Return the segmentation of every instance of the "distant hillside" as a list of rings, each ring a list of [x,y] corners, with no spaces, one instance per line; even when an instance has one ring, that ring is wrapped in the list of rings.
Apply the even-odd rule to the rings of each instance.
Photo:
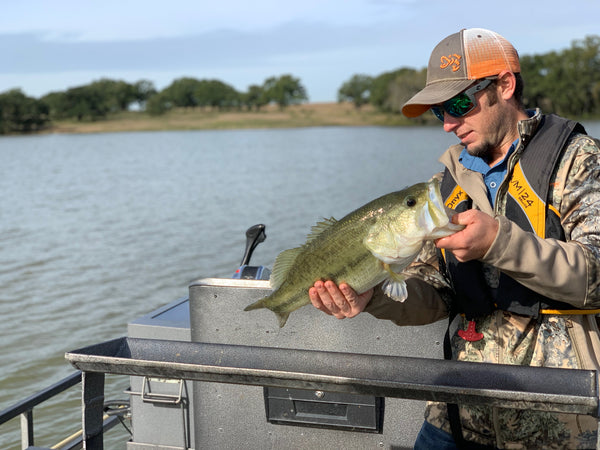
[[[238,111],[219,111],[205,110],[198,108],[176,109],[159,116],[150,116],[144,113],[134,112],[119,113],[105,120],[93,122],[55,121],[46,132],[53,133],[83,133],[141,131],[180,130],[224,129],[272,128],[285,128],[327,126],[383,126],[414,125],[418,124],[397,114],[388,114],[377,111],[369,104],[357,109],[351,103],[308,103],[299,105],[290,105],[282,110],[275,105],[269,105],[258,112]]]

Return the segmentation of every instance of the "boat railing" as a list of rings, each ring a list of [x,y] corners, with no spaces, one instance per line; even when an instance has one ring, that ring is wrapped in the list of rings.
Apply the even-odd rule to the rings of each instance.
[[[33,411],[36,407],[71,388],[80,384],[82,380],[82,371],[75,371],[74,373],[1,411],[0,412],[0,426],[17,417],[21,416],[21,448],[25,449],[34,447],[35,443]],[[52,447],[53,449],[68,450],[83,448],[83,439],[81,431],[72,435],[66,439]],[[118,416],[107,416],[102,422],[102,430],[107,431],[119,422]]]
[[[590,370],[516,366],[439,360],[435,359],[306,350],[222,344],[131,338],[120,338],[67,353],[66,357],[76,369],[83,370],[83,426],[87,449],[103,449],[100,406],[103,395],[105,373],[261,386],[308,389],[432,401],[590,415],[599,418],[598,372]]]

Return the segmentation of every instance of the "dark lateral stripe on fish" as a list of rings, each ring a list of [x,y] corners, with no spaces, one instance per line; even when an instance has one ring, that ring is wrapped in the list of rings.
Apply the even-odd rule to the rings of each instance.
[[[297,303],[299,303],[299,299],[301,302],[303,298],[306,294],[308,296],[307,291],[301,290],[284,302],[280,304],[273,308],[273,311],[285,311],[289,308],[288,307]]]
[[[374,258],[372,254],[370,252],[366,251],[361,253],[360,253],[358,257],[348,262],[347,267],[349,267],[353,269],[357,267],[365,261],[363,260],[370,258]],[[339,275],[341,274],[336,274],[336,279]]]

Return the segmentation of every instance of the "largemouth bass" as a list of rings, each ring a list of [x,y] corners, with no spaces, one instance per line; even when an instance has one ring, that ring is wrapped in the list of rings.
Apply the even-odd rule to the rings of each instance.
[[[442,203],[438,180],[433,180],[426,183],[420,183],[399,191],[379,197],[347,215],[338,221],[333,218],[327,219],[314,226],[304,245],[281,252],[276,259],[270,279],[272,294],[246,307],[245,311],[267,307],[277,315],[280,327],[284,326],[291,312],[311,302],[307,293],[317,280],[331,280],[338,284],[344,281],[360,294],[385,280],[384,289],[386,294],[398,301],[404,301],[407,296],[406,284],[401,273],[416,257],[427,240],[439,238],[455,233],[465,227],[451,224]]]

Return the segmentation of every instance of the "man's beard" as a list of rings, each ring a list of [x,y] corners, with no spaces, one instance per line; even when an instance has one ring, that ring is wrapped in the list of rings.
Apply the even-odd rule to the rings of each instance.
[[[482,143],[472,148],[466,147],[468,153],[472,156],[479,157],[487,162],[491,154],[491,144],[487,143]]]

